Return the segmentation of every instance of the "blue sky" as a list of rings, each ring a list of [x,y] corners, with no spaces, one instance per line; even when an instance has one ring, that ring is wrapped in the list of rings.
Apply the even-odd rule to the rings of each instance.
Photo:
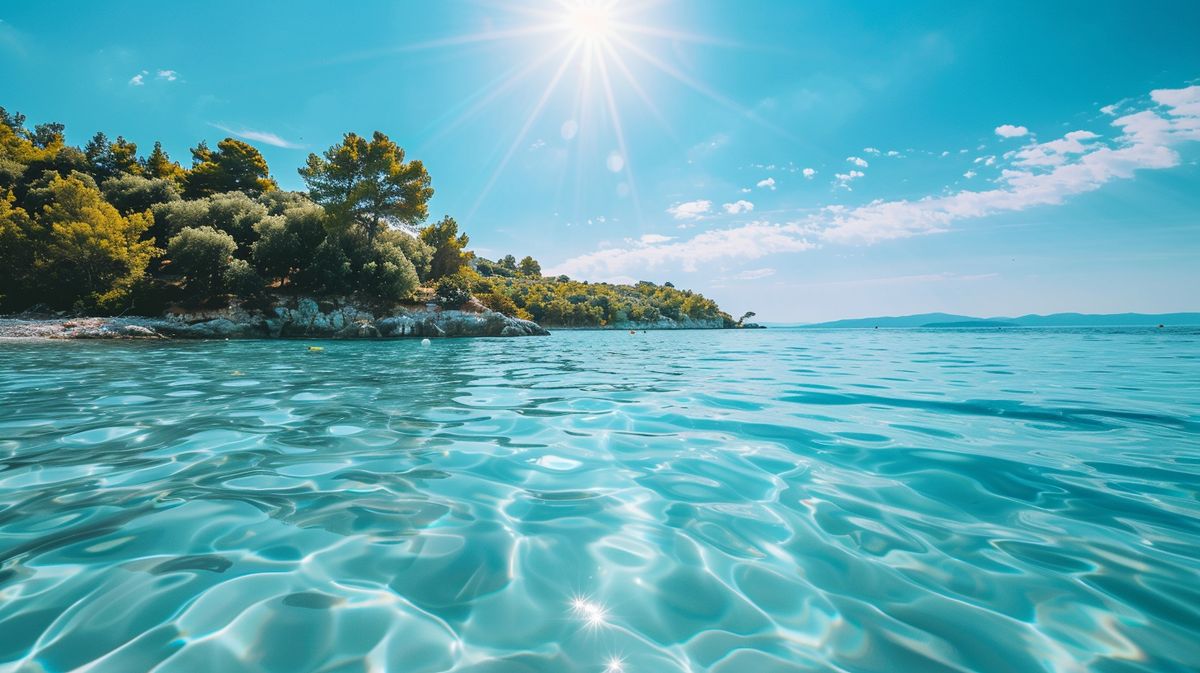
[[[95,130],[124,135],[146,149],[157,139],[180,161],[194,143],[238,134],[261,148],[284,188],[303,188],[295,168],[348,132],[384,131],[429,167],[436,193],[429,212],[457,217],[481,255],[533,254],[548,271],[594,280],[667,280],[711,295],[730,311],[755,310],[765,320],[802,321],[933,311],[994,315],[1063,311],[1087,312],[1200,310],[1200,40],[1200,3],[620,1],[608,9],[568,2],[183,3],[127,2],[63,4],[9,1],[0,6],[0,104],[27,114],[31,122],[64,121],[70,142],[82,144]]]

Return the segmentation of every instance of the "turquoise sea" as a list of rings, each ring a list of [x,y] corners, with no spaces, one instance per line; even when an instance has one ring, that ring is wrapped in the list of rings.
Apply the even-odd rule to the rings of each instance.
[[[558,333],[548,338],[323,343],[318,354],[298,342],[0,342],[0,671],[39,672],[638,672],[1177,672],[1200,670],[1200,330],[1169,329],[807,330]]]

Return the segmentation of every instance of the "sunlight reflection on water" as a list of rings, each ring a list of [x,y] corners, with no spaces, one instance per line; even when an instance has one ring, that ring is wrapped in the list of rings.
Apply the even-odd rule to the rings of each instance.
[[[667,333],[565,332],[546,339],[332,342],[315,358],[296,342],[127,343],[0,343],[0,671],[656,671],[1184,671],[1200,658],[1200,343],[1196,331],[1094,330],[776,330]]]

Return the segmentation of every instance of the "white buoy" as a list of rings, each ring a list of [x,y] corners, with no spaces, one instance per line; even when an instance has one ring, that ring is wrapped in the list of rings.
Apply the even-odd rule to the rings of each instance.
[[[430,346],[431,344],[431,340],[427,338],[423,338],[421,342],[422,347],[423,346]]]

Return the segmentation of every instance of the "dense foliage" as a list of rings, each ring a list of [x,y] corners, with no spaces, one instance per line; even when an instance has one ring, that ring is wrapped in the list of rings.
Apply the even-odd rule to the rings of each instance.
[[[27,129],[24,116],[0,108],[0,311],[22,310],[36,305],[87,312],[160,311],[173,303],[191,306],[220,306],[234,298],[253,299],[269,292],[293,292],[320,296],[351,295],[386,302],[414,301],[421,287],[446,309],[464,306],[474,294],[483,304],[505,313],[557,326],[612,326],[631,322],[652,323],[661,319],[733,322],[711,301],[691,292],[648,283],[626,286],[543,278],[540,264],[533,257],[476,258],[454,219],[447,216],[422,228],[433,191],[421,161],[406,160],[404,150],[379,131],[369,139],[350,133],[321,155],[311,154],[299,172],[309,187],[308,193],[281,191],[262,155],[249,143],[226,137],[211,148],[203,141],[193,148],[190,168],[174,162],[158,142],[144,158],[133,141],[96,132],[82,149],[66,145],[63,124],[47,123]]]
[[[280,191],[263,156],[250,144],[227,137],[211,149],[203,141],[193,149],[190,169],[172,161],[159,142],[142,158],[135,142],[96,133],[81,150],[65,144],[62,124],[43,124],[28,130],[23,116],[0,109],[0,310],[20,310],[36,305],[81,311],[157,310],[167,301],[199,306],[221,305],[232,297],[252,298],[268,290],[361,296],[395,302],[412,300],[420,285],[457,272],[470,256],[453,220],[447,218],[421,231],[409,231],[426,217],[430,178],[419,161],[404,162],[404,151],[378,131],[369,141],[350,133],[321,157],[314,155],[300,172],[310,184],[311,194]]]
[[[729,315],[721,311],[715,302],[689,290],[678,290],[669,284],[659,285],[644,281],[631,286],[571,280],[565,276],[542,278],[537,261],[527,257],[518,264],[509,256],[498,263],[482,259],[477,260],[472,290],[481,302],[494,310],[532,320],[546,326],[577,327],[617,327],[633,324],[653,324],[665,318],[680,322],[695,321],[710,321],[732,327],[733,321]]]

